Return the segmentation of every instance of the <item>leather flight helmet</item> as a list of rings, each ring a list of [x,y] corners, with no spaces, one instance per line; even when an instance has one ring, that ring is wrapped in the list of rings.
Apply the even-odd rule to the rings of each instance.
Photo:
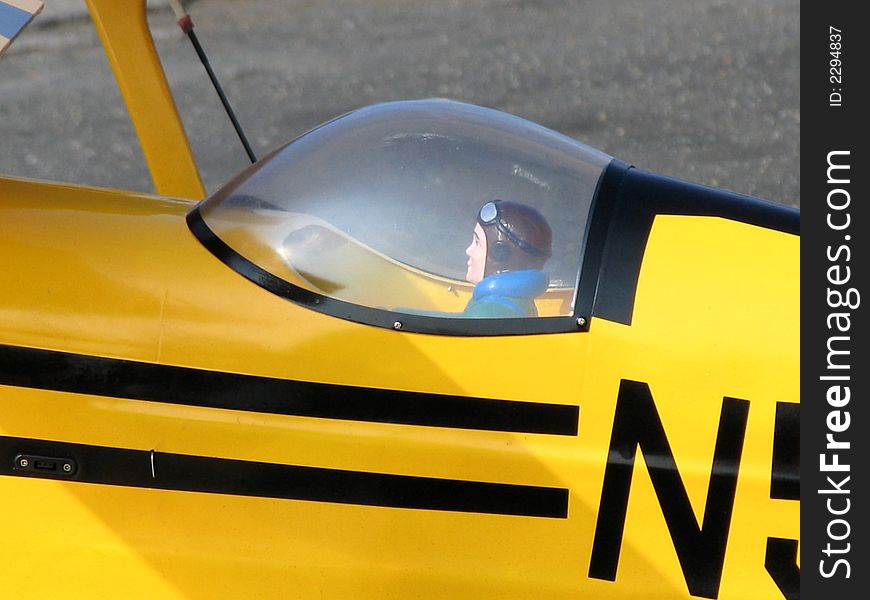
[[[541,269],[552,253],[552,231],[544,216],[536,209],[521,203],[496,199],[483,205],[478,213],[478,222],[486,235],[487,253],[484,277],[504,272],[534,269]]]

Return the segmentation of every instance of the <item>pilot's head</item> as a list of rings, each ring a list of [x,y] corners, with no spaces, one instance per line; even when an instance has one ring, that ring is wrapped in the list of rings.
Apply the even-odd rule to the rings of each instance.
[[[535,209],[526,205],[514,202],[499,200],[494,200],[482,205],[474,230],[472,242],[465,252],[469,257],[466,278],[469,282],[476,284],[486,277],[503,272],[534,269],[541,269],[552,253],[552,231],[543,215]]]

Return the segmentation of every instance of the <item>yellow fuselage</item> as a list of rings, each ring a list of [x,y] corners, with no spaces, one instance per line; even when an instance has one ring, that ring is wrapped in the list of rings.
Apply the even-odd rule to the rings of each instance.
[[[3,179],[0,206],[0,285],[4,298],[0,320],[2,354],[25,348],[279,379],[580,407],[577,435],[508,432],[263,413],[41,389],[38,372],[27,386],[0,385],[1,436],[276,464],[568,490],[567,516],[560,518],[403,508],[155,489],[0,476],[0,501],[8,517],[0,557],[0,589],[15,591],[12,597],[225,597],[287,595],[306,597],[687,597],[687,580],[641,451],[635,460],[615,581],[589,576],[620,386],[647,384],[697,524],[703,521],[724,397],[748,401],[748,414],[719,590],[719,598],[778,597],[780,593],[764,567],[767,538],[799,539],[798,502],[771,498],[772,458],[777,403],[798,403],[798,237],[715,217],[658,216],[655,220],[642,262],[631,326],[594,318],[588,332],[527,336],[462,338],[396,332],[353,323],[303,308],[265,291],[227,268],[200,245],[184,223],[192,202],[70,186]],[[52,577],[22,576],[36,563],[52,565]]]

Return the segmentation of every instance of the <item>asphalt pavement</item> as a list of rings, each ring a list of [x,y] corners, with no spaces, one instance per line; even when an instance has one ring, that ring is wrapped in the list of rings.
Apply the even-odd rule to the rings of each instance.
[[[795,0],[442,0],[438,2],[417,0],[203,0],[188,3],[199,37],[258,155],[335,116],[365,105],[395,99],[446,97],[511,112],[578,139],[641,168],[794,205],[800,202],[799,2]],[[152,186],[120,95],[81,0],[54,0],[0,60],[0,172],[21,176],[148,191]],[[152,30],[207,187],[212,193],[248,162],[187,39],[181,34],[165,1],[149,3]]]

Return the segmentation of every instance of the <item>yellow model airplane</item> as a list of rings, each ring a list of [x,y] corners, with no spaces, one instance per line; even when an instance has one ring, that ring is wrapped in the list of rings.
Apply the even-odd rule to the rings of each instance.
[[[392,103],[361,109],[325,124],[265,157],[202,203],[203,188],[147,27],[143,0],[87,0],[154,178],[157,196],[0,176],[0,506],[5,515],[0,546],[0,598],[798,598],[799,248],[798,210],[641,171],[559,134],[504,113],[443,100]]]

